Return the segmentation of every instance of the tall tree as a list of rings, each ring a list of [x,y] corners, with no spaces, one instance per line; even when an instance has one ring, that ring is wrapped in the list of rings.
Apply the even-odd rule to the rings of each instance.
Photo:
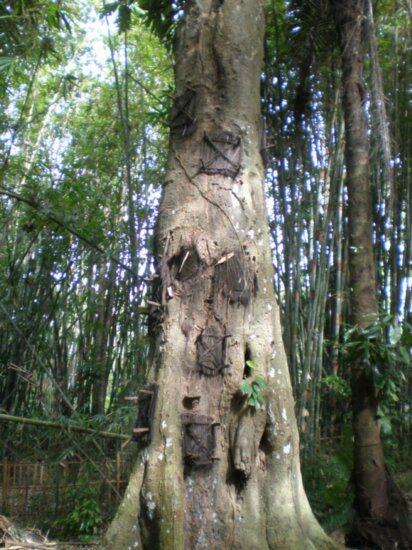
[[[345,154],[346,158],[348,201],[350,287],[351,323],[363,332],[377,320],[378,312],[375,266],[372,236],[372,199],[369,160],[369,140],[364,110],[365,90],[363,71],[364,58],[363,49],[364,4],[362,0],[334,0],[333,5],[335,18],[339,31],[342,66],[343,103],[345,122]],[[355,515],[348,541],[351,545],[381,548],[410,548],[412,541],[408,526],[407,504],[393,481],[385,464],[378,412],[378,395],[374,382],[373,365],[369,365],[361,355],[351,365],[352,404],[354,440],[354,467],[353,478],[355,489]]]
[[[157,548],[334,548],[311,512],[302,484],[299,461],[299,444],[290,381],[272,283],[273,274],[263,182],[263,169],[259,151],[260,121],[259,81],[263,55],[264,1],[244,2],[237,0],[203,0],[188,3],[179,25],[177,38],[176,97],[172,112],[169,163],[156,234],[158,277],[155,311],[151,321],[153,351],[147,379],[152,385],[142,394],[155,405],[153,417],[144,419],[142,402],[138,433],[142,446],[149,444],[135,466],[121,507],[106,536],[106,548],[152,547]]]

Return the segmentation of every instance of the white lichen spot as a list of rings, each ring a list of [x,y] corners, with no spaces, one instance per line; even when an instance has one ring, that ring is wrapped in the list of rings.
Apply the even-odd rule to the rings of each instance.
[[[272,310],[273,309],[271,304],[270,303],[266,303],[265,308],[267,312],[271,312]]]
[[[275,458],[279,460],[281,458],[279,453],[278,452],[275,456]]]
[[[166,437],[165,442],[166,448],[169,448],[172,444],[172,438],[170,437]]]
[[[256,337],[256,334],[251,334],[250,336],[250,340],[252,340],[256,339],[257,335]]]
[[[275,374],[275,369],[273,368],[271,368],[268,373],[268,375],[270,378],[274,378]]]
[[[133,546],[135,547],[135,548],[139,546],[139,543],[136,541]]]
[[[159,453],[158,456],[158,460],[161,461],[164,459],[164,455],[163,453]]]
[[[264,242],[261,238],[257,243],[257,245],[261,247],[262,245],[263,247]]]
[[[153,519],[154,515],[154,510],[156,509],[156,505],[154,501],[152,499],[152,495],[149,491],[146,495],[146,502],[148,513],[150,519]]]
[[[286,422],[287,420],[287,415],[286,410],[284,407],[281,412],[282,419]]]
[[[277,353],[276,350],[274,350],[271,355],[271,359],[274,359],[275,358]]]
[[[264,293],[267,293],[267,287],[264,287],[263,290]]]
[[[268,407],[268,412],[269,418],[273,421],[271,422],[275,423],[275,417],[271,404],[269,404]]]
[[[161,427],[163,430],[167,428],[167,424],[165,420],[162,420],[161,425]]]
[[[250,239],[253,240],[254,238],[254,230],[252,229],[250,229],[247,234]]]
[[[287,455],[291,452],[291,444],[290,443],[286,444],[283,448],[283,453]]]

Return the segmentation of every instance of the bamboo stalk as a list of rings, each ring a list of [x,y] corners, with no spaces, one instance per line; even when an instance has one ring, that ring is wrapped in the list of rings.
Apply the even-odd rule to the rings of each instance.
[[[95,430],[90,428],[86,428],[78,426],[66,426],[57,422],[54,422],[22,417],[14,416],[6,414],[0,414],[0,421],[12,422],[30,425],[36,425],[45,427],[50,428],[60,429],[68,431],[75,431],[100,436],[100,437],[127,440],[129,439],[129,435],[117,433]]]
[[[3,474],[2,495],[2,501],[3,511],[6,511],[8,508],[9,478],[9,469],[7,460],[6,459],[3,463]]]

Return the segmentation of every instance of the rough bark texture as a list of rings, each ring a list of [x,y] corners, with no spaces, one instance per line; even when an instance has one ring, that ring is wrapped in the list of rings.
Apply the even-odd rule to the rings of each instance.
[[[363,106],[365,93],[363,79],[362,28],[364,18],[362,0],[335,0],[334,5],[335,18],[339,29],[342,60],[342,78],[344,93],[343,99],[345,122],[347,184],[349,204],[348,212],[350,256],[349,260],[351,293],[350,300],[352,324],[365,328],[376,318],[378,311],[375,270],[372,237],[372,200],[369,161],[369,142],[366,119]],[[354,467],[353,478],[355,490],[354,519],[348,542],[351,546],[388,549],[397,548],[412,548],[408,524],[407,504],[392,479],[385,465],[377,408],[378,402],[371,373],[360,360],[351,366],[351,374],[354,445]]]
[[[273,273],[265,205],[262,162],[259,151],[259,79],[263,54],[264,0],[199,0],[189,2],[179,33],[176,74],[177,105],[172,114],[169,168],[156,233],[159,274],[156,299],[162,307],[153,310],[150,329],[156,342],[148,381],[157,383],[158,389],[150,443],[138,460],[120,509],[106,536],[106,548],[121,550],[135,547],[173,549],[276,549],[335,548],[314,519],[303,488],[299,462],[299,445],[293,399],[272,282]],[[264,407],[257,411],[247,406],[238,389],[245,375],[249,375],[245,363],[252,359],[267,382]]]

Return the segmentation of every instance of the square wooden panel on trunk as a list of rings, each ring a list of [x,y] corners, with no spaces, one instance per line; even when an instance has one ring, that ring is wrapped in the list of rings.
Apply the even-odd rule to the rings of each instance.
[[[215,174],[233,178],[238,174],[240,168],[241,156],[241,138],[229,132],[220,132],[208,136],[205,132],[202,144],[201,155],[201,172],[213,175]]]
[[[138,413],[135,426],[133,433],[133,440],[138,443],[140,447],[145,447],[149,445],[151,440],[153,422],[157,398],[157,384],[153,383],[146,386],[140,390],[137,400],[138,406]]]
[[[243,252],[232,252],[224,256],[217,264],[215,268],[214,283],[214,288],[217,293],[221,293],[229,299],[233,303],[238,301],[244,305],[248,304],[253,286],[253,278],[248,268],[245,256]]]
[[[184,413],[182,416],[183,444],[183,455],[185,463],[190,466],[195,466],[204,467],[212,465],[215,458],[216,437],[215,430],[219,423],[214,421],[211,417],[203,415],[190,413]]]
[[[217,325],[212,325],[206,326],[196,340],[197,352],[197,367],[200,373],[207,376],[214,376],[219,375],[225,366],[224,362],[225,358],[226,337],[225,336],[222,329]]]
[[[197,95],[195,91],[188,90],[176,98],[172,108],[170,124],[171,131],[174,135],[178,135],[182,137],[190,136],[194,131],[196,123],[196,99]]]

